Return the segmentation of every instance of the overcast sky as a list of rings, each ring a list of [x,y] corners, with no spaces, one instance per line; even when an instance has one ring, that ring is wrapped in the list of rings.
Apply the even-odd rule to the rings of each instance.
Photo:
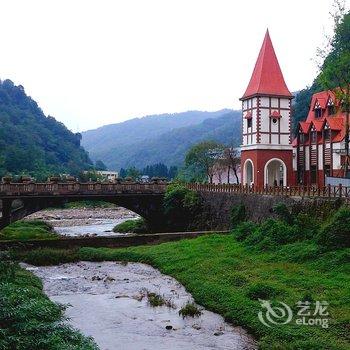
[[[195,109],[200,110],[217,110],[223,108],[240,108],[239,98],[247,87],[267,26],[288,86],[291,91],[300,89],[311,83],[317,71],[316,63],[312,59],[315,55],[317,46],[323,45],[325,31],[329,32],[331,25],[330,12],[332,0],[164,0],[22,0],[0,0],[0,79],[8,78],[24,86],[27,93],[37,101],[46,114],[50,114],[74,131],[81,131],[139,116],[158,113],[177,112]]]

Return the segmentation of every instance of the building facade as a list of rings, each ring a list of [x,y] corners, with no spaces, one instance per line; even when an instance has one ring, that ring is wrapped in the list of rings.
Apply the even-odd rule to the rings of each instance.
[[[245,185],[253,185],[260,188],[264,186],[286,186],[293,183],[295,175],[293,171],[293,150],[291,136],[291,101],[293,97],[286,84],[268,32],[267,31],[247,89],[241,99],[243,116],[242,125],[241,168],[241,182]]]
[[[344,177],[344,164],[346,160],[345,153],[345,129],[346,113],[342,112],[341,104],[332,91],[322,91],[313,95],[310,106],[309,112],[305,121],[299,122],[297,135],[293,142],[294,151],[293,168],[296,174],[296,184],[316,185],[320,187],[324,186],[326,177]]]
[[[346,113],[342,111],[342,105],[333,91],[323,91],[314,94],[310,102],[310,107],[306,120],[299,123],[296,137],[292,141],[291,128],[291,101],[293,97],[287,87],[274,50],[268,31],[267,31],[261,48],[248,86],[242,98],[242,135],[241,158],[241,180],[242,184],[261,188],[265,186],[289,186],[302,185],[322,187],[329,183],[336,186],[340,183],[350,183],[350,179],[344,179],[344,165],[346,161],[350,163],[345,154]]]

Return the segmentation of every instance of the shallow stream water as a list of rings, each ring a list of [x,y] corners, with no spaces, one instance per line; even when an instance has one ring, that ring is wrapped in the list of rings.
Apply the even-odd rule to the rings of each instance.
[[[216,349],[245,350],[257,348],[255,342],[242,328],[229,325],[220,315],[202,309],[202,315],[194,318],[182,318],[179,314],[180,307],[193,300],[191,296],[180,283],[171,277],[162,274],[157,270],[145,264],[133,263],[104,262],[100,263],[90,262],[81,262],[76,263],[45,267],[24,266],[42,279],[45,291],[50,298],[57,302],[70,305],[66,311],[70,323],[84,334],[93,337],[102,350],[203,350]],[[169,302],[171,306],[151,307],[148,301],[147,292],[157,293]]]
[[[55,232],[61,235],[72,237],[87,235],[100,236],[113,236],[126,235],[123,233],[117,233],[112,231],[115,226],[129,219],[134,219],[132,218],[123,218],[121,219],[101,219],[93,223],[86,224],[82,225],[70,226],[55,226],[56,222],[54,220],[50,221],[54,228]]]

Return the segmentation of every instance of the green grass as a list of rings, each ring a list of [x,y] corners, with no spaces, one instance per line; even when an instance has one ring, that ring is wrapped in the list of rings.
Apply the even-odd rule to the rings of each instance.
[[[271,251],[260,251],[236,241],[233,235],[209,235],[190,240],[184,240],[152,246],[133,247],[120,249],[100,248],[84,248],[74,251],[44,249],[13,254],[15,257],[34,264],[46,264],[81,260],[100,261],[106,260],[133,261],[151,264],[162,272],[175,278],[192,294],[196,302],[208,309],[223,315],[228,322],[245,327],[260,340],[260,349],[277,350],[331,350],[349,349],[350,301],[350,249],[339,249],[335,251],[322,252],[316,244],[310,241],[287,244]],[[270,299],[274,302],[281,301],[288,304],[296,311],[296,303],[301,300],[325,300],[329,303],[330,325],[328,329],[314,326],[301,326],[290,324],[268,328],[259,321],[258,314],[261,308],[258,298]]]
[[[139,219],[135,219],[127,220],[117,225],[113,228],[113,232],[124,233],[146,233],[147,231],[144,219],[140,218]]]
[[[60,236],[53,232],[52,226],[42,221],[38,220],[34,220],[30,221],[18,221],[9,225],[3,229],[0,233],[0,240],[18,240],[41,239],[56,239]]]
[[[64,307],[53,302],[43,293],[41,281],[31,273],[19,267],[19,265],[0,258],[0,350],[7,350],[14,349],[19,350],[98,350],[92,339],[84,337],[78,332],[66,324],[63,323],[64,319]]]

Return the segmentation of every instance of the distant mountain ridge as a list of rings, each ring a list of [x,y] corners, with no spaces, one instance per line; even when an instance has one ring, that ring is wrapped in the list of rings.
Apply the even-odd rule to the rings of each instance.
[[[190,111],[182,113],[157,115],[134,119],[121,123],[109,125],[82,133],[82,144],[89,153],[92,159],[96,160],[101,159],[109,168],[116,170],[133,166],[140,168],[152,164],[161,162],[169,166],[174,165],[181,165],[186,152],[191,145],[200,141],[209,139],[235,146],[240,144],[241,124],[241,112],[227,109],[214,112]]]

